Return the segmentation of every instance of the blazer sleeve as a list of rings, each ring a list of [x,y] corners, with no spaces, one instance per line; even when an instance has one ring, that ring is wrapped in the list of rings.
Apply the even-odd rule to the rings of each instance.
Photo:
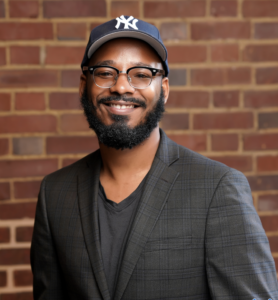
[[[33,292],[34,300],[56,300],[70,299],[67,296],[66,291],[58,261],[48,221],[46,204],[45,193],[45,178],[42,183],[37,205],[36,212],[34,229],[31,248],[31,264],[33,275]]]
[[[271,253],[267,237],[263,228],[259,217],[254,207],[250,188],[246,177],[241,173],[231,168],[221,179],[215,191],[208,211],[205,242],[206,250],[206,267],[208,282],[212,299],[230,300],[235,299],[239,300],[254,299],[278,299],[278,289],[275,266]]]

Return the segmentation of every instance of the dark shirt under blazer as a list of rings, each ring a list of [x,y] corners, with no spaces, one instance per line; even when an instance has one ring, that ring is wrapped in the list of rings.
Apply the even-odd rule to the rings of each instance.
[[[246,179],[240,172],[202,156],[173,142],[161,130],[161,138],[159,147],[148,175],[142,197],[127,242],[118,278],[114,299],[134,299],[151,300],[171,299],[204,300],[210,299],[225,300],[278,299],[278,291],[275,267],[267,238],[253,204],[250,188]],[[97,208],[99,178],[101,163],[100,152],[98,150],[73,164],[46,176],[42,183],[37,207],[31,253],[31,260],[34,277],[34,300],[110,299],[108,287],[105,277],[100,247]]]

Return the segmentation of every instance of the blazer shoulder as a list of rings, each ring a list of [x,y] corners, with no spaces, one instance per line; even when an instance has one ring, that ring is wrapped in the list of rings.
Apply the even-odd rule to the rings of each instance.
[[[80,159],[73,163],[54,172],[49,174],[44,177],[44,181],[48,183],[49,182],[57,182],[57,183],[66,181],[73,177],[76,177],[76,175],[80,169],[89,167],[89,166],[93,164],[94,159],[99,158],[99,149],[94,152]]]
[[[189,168],[193,169],[201,175],[203,173],[207,175],[209,175],[209,174],[214,177],[218,177],[220,178],[230,171],[240,172],[222,163],[209,158],[202,155],[181,145],[178,145],[179,149],[179,159],[176,163],[183,166],[185,169],[191,167]]]

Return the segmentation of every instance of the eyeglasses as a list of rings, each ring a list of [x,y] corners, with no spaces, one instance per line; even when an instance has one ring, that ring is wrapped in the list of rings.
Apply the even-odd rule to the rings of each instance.
[[[109,88],[113,87],[116,83],[120,74],[127,74],[127,78],[129,83],[133,88],[140,89],[144,89],[148,87],[151,83],[153,78],[157,75],[165,76],[165,71],[163,70],[147,67],[136,66],[136,67],[129,68],[126,72],[120,71],[118,69],[111,66],[84,66],[83,71],[88,71],[92,74],[94,82],[98,87],[105,88]]]

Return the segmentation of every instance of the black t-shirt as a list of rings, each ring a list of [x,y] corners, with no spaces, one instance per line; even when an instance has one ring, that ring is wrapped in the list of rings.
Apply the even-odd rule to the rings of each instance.
[[[111,298],[112,300],[115,290],[115,285],[117,281],[118,274],[121,264],[122,257],[124,252],[126,242],[132,222],[134,218],[138,204],[142,195],[143,187],[145,180],[145,178],[133,193],[118,204],[106,198],[106,194],[100,182],[99,184],[98,203],[99,217],[100,239],[101,249],[105,273]]]

